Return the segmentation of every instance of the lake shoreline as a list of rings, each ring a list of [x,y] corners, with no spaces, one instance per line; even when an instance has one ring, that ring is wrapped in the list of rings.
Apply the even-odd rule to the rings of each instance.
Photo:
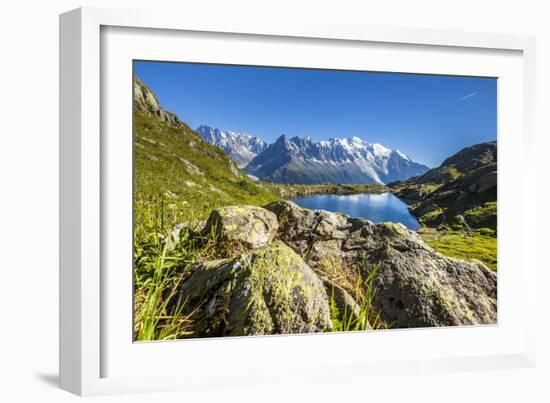
[[[338,195],[371,194],[378,194],[392,191],[391,189],[382,184],[285,184],[269,183],[270,186],[274,187],[281,197],[285,199],[308,196],[321,195],[325,194]]]

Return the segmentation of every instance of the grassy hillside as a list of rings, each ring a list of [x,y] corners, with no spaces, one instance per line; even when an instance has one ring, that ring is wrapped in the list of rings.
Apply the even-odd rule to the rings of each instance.
[[[207,213],[214,207],[230,204],[264,204],[274,200],[278,197],[274,190],[254,182],[241,172],[223,151],[206,143],[192,130],[184,124],[178,127],[164,122],[142,111],[136,111],[134,123],[135,167],[135,189],[136,209],[142,203],[163,203],[183,220],[206,218]]]
[[[217,250],[206,240],[200,244],[189,236],[208,215],[213,208],[226,205],[241,204],[263,205],[279,198],[277,190],[269,185],[252,181],[236,167],[223,151],[205,142],[176,116],[162,109],[155,95],[140,81],[136,79],[134,89],[134,277],[135,300],[134,335],[136,340],[154,340],[184,337],[192,320],[192,315],[183,315],[171,306],[177,285],[186,279],[193,264],[217,256]]]

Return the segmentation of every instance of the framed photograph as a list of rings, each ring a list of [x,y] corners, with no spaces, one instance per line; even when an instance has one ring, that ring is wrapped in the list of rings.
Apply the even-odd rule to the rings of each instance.
[[[66,390],[85,395],[284,382],[291,382],[296,375],[316,380],[387,374],[520,367],[534,363],[534,336],[528,316],[534,314],[534,214],[528,203],[536,189],[533,179],[515,168],[519,162],[527,164],[533,149],[534,39],[526,36],[354,26],[311,22],[193,20],[153,11],[84,9],[64,13],[60,19],[60,204],[60,385]]]

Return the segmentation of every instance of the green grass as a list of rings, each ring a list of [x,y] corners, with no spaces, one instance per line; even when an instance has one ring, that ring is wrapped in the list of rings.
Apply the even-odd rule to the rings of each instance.
[[[460,231],[445,231],[440,233],[436,231],[437,233],[420,231],[418,232],[427,244],[439,252],[447,256],[462,259],[477,259],[484,263],[493,270],[497,270],[497,240],[494,231],[488,228],[474,231],[468,234]]]
[[[418,218],[419,222],[424,225],[432,227],[441,224],[442,219],[442,215],[444,212],[444,210],[440,208],[436,208],[435,210],[428,213]]]
[[[360,331],[380,329],[385,329],[390,327],[380,319],[380,315],[373,307],[373,301],[378,289],[374,285],[374,280],[377,274],[378,268],[374,268],[367,274],[366,278],[362,278],[360,269],[356,267],[354,272],[345,276],[347,280],[339,282],[347,285],[347,290],[354,299],[358,305],[359,309],[358,315],[348,310],[347,306],[343,310],[339,308],[334,295],[334,289],[329,294],[329,303],[332,323],[334,332],[352,331]],[[330,271],[334,271],[334,266],[332,266]]]
[[[134,208],[135,223],[134,228],[134,339],[138,341],[167,340],[192,337],[195,317],[199,314],[200,306],[186,307],[186,301],[180,300],[177,292],[179,285],[190,277],[196,264],[236,255],[237,245],[223,244],[215,237],[215,228],[209,234],[202,234],[196,220],[185,220],[176,213],[172,214],[168,205],[173,204],[161,199],[156,202],[137,201]],[[174,230],[179,227],[179,231]]]
[[[453,166],[448,166],[450,167],[447,167],[445,174],[447,176],[447,180],[445,181],[454,180],[455,180],[465,175],[459,171]]]
[[[255,183],[235,167],[222,150],[205,143],[191,128],[171,126],[148,114],[136,111],[134,118],[134,272],[134,338],[139,341],[175,339],[189,336],[192,329],[194,311],[184,313],[185,304],[175,304],[177,286],[188,277],[195,263],[213,258],[219,254],[212,239],[190,238],[192,227],[198,227],[212,209],[227,205],[244,204],[263,205],[279,198],[277,189],[267,184]],[[175,225],[183,222],[186,226],[175,240],[171,235]]]
[[[466,221],[471,226],[477,228],[489,227],[490,228],[496,229],[497,211],[497,205],[496,200],[492,202],[486,202],[482,204],[479,208],[471,209],[464,212],[463,215]]]
[[[439,184],[428,183],[426,184],[422,184],[418,185],[419,187],[419,192],[421,197],[423,197],[428,194],[435,192],[441,185]]]
[[[439,252],[447,256],[462,259],[469,259],[473,258],[481,261],[493,270],[497,270],[497,203],[492,201],[482,203],[479,207],[461,211],[459,206],[451,206],[444,210],[439,208],[418,218],[421,224],[427,226],[417,231],[427,244]],[[460,222],[456,213],[461,213],[467,226]],[[447,216],[446,223],[442,221],[443,213]]]
[[[279,198],[277,190],[270,185],[255,183],[239,170],[223,151],[204,142],[194,131],[187,127],[180,128],[171,126],[149,115],[136,111],[134,120],[135,190],[135,199],[139,202],[157,203],[161,197],[170,203],[179,216],[189,219],[204,219],[213,208],[233,204],[250,204],[259,205],[268,203]]]
[[[164,340],[180,338],[189,334],[193,320],[193,314],[183,314],[184,304],[177,306],[173,303],[177,297],[176,292],[180,283],[189,275],[192,264],[209,253],[209,248],[199,244],[189,237],[190,230],[185,228],[179,233],[179,240],[172,236],[171,232],[174,225],[180,221],[177,214],[171,215],[166,213],[167,205],[162,199],[156,203],[140,201],[136,202],[134,210],[135,217],[134,234],[134,308],[135,312],[134,321],[134,337],[136,341]]]

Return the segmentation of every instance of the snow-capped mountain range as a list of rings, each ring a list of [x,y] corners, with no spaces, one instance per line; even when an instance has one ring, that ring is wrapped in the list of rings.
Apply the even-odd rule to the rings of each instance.
[[[267,147],[267,143],[257,137],[244,133],[239,133],[231,131],[225,131],[205,125],[201,125],[196,130],[205,141],[222,149],[232,158],[239,168],[244,168],[254,157],[260,153]]]
[[[226,132],[203,125],[196,130],[206,141],[225,150],[245,172],[263,180],[280,183],[338,183],[342,184],[359,183],[388,183],[397,180],[402,180],[425,173],[430,168],[415,162],[410,158],[397,150],[389,149],[379,144],[370,144],[358,137],[333,139],[315,142],[309,136],[305,138],[281,136],[270,146],[257,137],[242,133]]]

